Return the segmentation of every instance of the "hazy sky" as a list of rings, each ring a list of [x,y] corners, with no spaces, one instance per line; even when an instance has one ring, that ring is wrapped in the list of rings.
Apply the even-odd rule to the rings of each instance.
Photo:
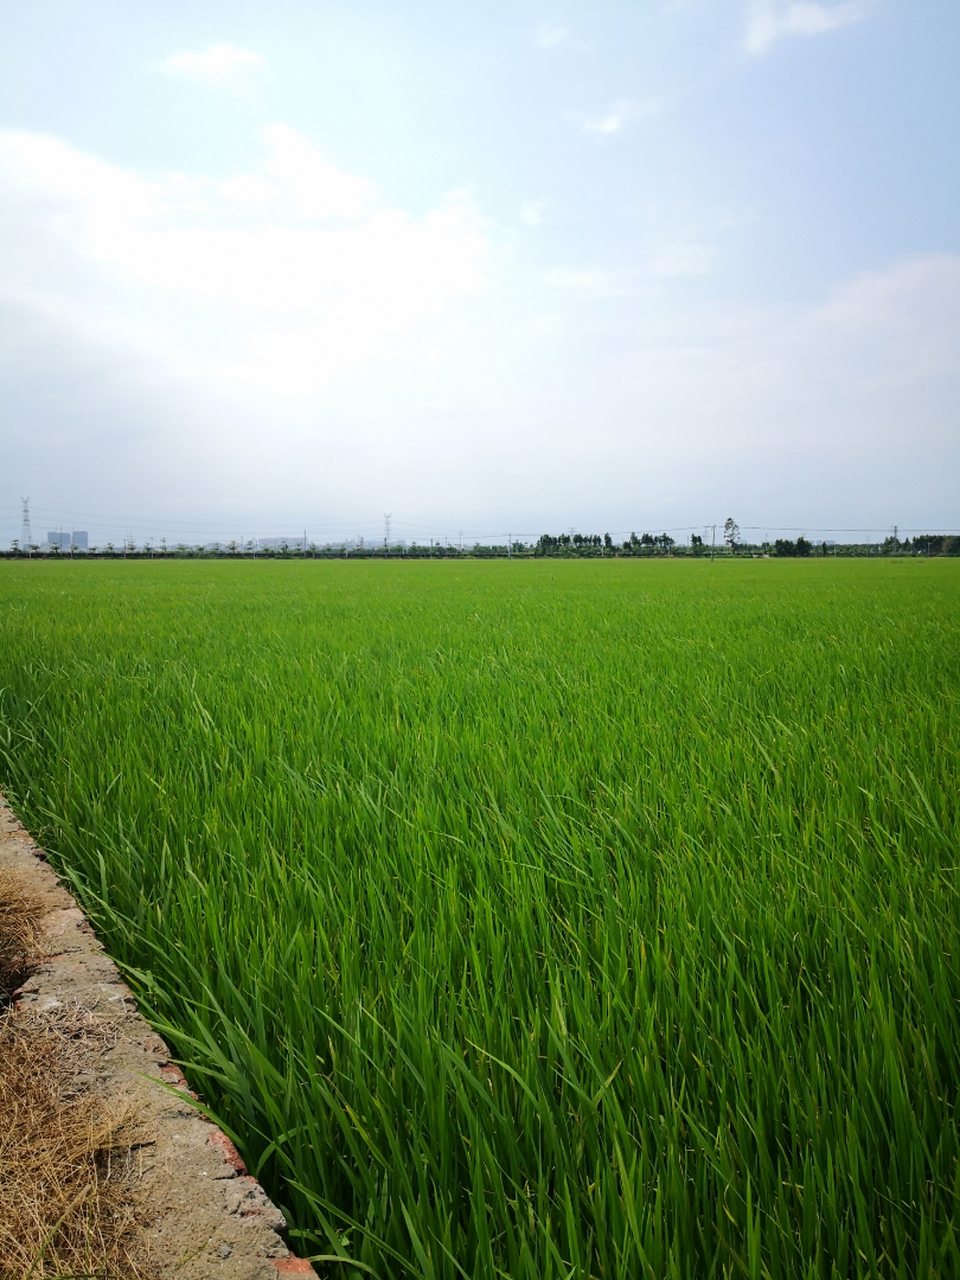
[[[272,0],[0,0],[0,544],[20,534],[20,498],[30,495],[35,539],[49,528],[89,528],[94,539],[149,536],[203,540],[306,531],[318,541],[381,531],[389,511],[395,537],[681,530],[735,517],[743,527],[958,529],[960,518],[960,5],[956,0],[643,0],[579,3]]]

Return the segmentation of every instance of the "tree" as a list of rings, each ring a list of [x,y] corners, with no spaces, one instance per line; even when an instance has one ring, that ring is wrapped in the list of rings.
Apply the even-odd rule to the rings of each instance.
[[[725,522],[724,527],[724,540],[731,552],[736,552],[738,545],[740,532],[738,526],[732,517],[728,517]]]
[[[942,538],[932,535],[918,535],[914,540],[914,550],[926,555],[937,554],[942,550]]]
[[[795,554],[800,557],[809,556],[812,550],[812,544],[801,535],[797,540],[795,550]]]

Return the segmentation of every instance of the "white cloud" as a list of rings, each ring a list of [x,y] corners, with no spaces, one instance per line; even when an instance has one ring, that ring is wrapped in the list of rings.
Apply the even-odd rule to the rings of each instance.
[[[518,216],[521,223],[527,226],[538,226],[542,221],[545,202],[541,200],[537,201],[526,200],[521,203]]]
[[[205,53],[183,52],[173,55],[160,64],[162,69],[173,74],[218,84],[228,83],[240,70],[262,66],[262,58],[256,53],[225,43],[213,46]]]
[[[960,255],[940,254],[906,260],[886,270],[862,272],[834,288],[826,299],[812,310],[803,327],[819,336],[828,350],[832,341],[843,350],[847,364],[863,382],[877,388],[913,385],[928,378],[957,375],[956,351],[960,348]],[[842,359],[835,362],[839,375],[844,377]]]
[[[551,268],[543,277],[543,283],[551,287],[597,294],[609,292],[612,281],[610,273],[601,269],[558,267]]]
[[[274,151],[265,166],[267,172],[280,181],[293,197],[301,213],[311,219],[360,217],[376,194],[374,188],[366,179],[343,173],[324,159],[307,139],[289,126],[278,124],[262,128],[260,134]]]
[[[569,35],[569,30],[563,27],[549,24],[542,24],[536,29],[535,36],[538,45],[542,48],[551,48],[564,41]]]
[[[368,209],[374,190],[364,179],[336,170],[291,128],[276,125],[263,132],[271,151],[262,173],[242,174],[224,180],[176,175],[150,179],[76,150],[57,138],[14,131],[0,131],[0,189],[10,210],[0,242],[0,296],[94,341],[139,354],[180,373],[226,387],[250,386],[279,397],[310,395],[336,371],[389,357],[395,340],[430,325],[483,285],[488,230],[465,192],[453,192],[418,221],[400,209]],[[351,220],[348,226],[317,227],[311,221],[331,217]]]
[[[679,277],[703,274],[711,268],[714,260],[714,252],[710,247],[696,243],[671,245],[656,255],[651,262],[649,269],[651,275],[655,277]]]
[[[320,541],[345,535],[359,518],[391,509],[397,517],[457,528],[516,530],[656,528],[734,517],[747,524],[943,526],[955,522],[960,440],[956,427],[960,333],[960,255],[923,256],[843,280],[816,302],[756,305],[671,295],[677,305],[653,306],[650,291],[625,292],[602,268],[556,268],[547,287],[499,297],[495,279],[463,328],[460,301],[474,285],[459,273],[483,266],[461,237],[486,232],[461,196],[433,211],[446,227],[397,218],[399,237],[422,235],[430,252],[406,251],[414,279],[444,278],[437,236],[449,235],[456,271],[443,287],[444,312],[414,322],[389,252],[390,287],[377,282],[382,260],[365,258],[342,231],[292,225],[289,267],[268,291],[242,276],[251,253],[262,266],[270,245],[279,259],[279,206],[260,247],[245,223],[233,246],[236,297],[249,306],[273,306],[286,288],[285,311],[250,318],[229,304],[205,303],[179,281],[167,292],[142,290],[129,273],[92,264],[118,287],[89,288],[82,258],[65,242],[60,260],[15,276],[14,248],[22,262],[55,245],[72,202],[11,187],[4,163],[0,176],[22,236],[0,242],[0,368],[10,425],[3,443],[9,489],[64,508],[111,512],[183,512],[219,524],[206,538],[303,529]],[[319,264],[345,253],[355,271],[368,262],[365,297],[346,269],[340,311],[309,296],[327,280]],[[196,364],[167,357],[172,331],[197,335]],[[364,250],[382,241],[373,215],[354,225]],[[306,250],[318,258],[302,288],[295,279]],[[389,329],[370,309],[399,306]],[[119,519],[97,537],[119,539],[127,526]],[[19,534],[19,512],[13,511],[3,541]],[[25,212],[45,240],[29,244]],[[171,523],[158,523],[149,533],[180,537]],[[190,331],[185,322],[194,312],[204,321]],[[338,374],[320,387],[323,368]]]
[[[219,196],[228,203],[244,205],[261,205],[275,201],[278,197],[278,188],[257,174],[238,174],[216,181],[215,188]]]
[[[622,127],[626,118],[625,113],[619,109],[615,109],[610,114],[597,119],[585,121],[581,127],[581,132],[593,132],[607,134],[619,131]]]
[[[783,3],[779,0],[751,0],[747,12],[747,27],[743,46],[750,53],[756,55],[766,52],[775,40],[786,35],[816,35],[834,30],[865,18],[871,10],[870,0],[848,0],[829,6],[817,3]]]
[[[597,117],[574,117],[580,119],[580,131],[586,133],[612,134],[618,132],[630,121],[645,119],[658,113],[663,108],[663,99],[649,97],[638,101],[630,100],[621,100],[616,103],[605,113]]]

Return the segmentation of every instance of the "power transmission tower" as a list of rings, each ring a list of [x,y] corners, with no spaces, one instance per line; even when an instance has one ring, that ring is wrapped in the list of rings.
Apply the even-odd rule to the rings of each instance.
[[[22,519],[21,542],[21,549],[25,549],[29,557],[31,553],[32,534],[29,507],[29,498],[22,498]]]
[[[390,541],[391,523],[392,513],[384,513],[384,542],[385,550],[388,550]]]

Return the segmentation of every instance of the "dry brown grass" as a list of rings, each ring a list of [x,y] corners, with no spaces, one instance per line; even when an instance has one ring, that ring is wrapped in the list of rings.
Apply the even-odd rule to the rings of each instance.
[[[38,898],[24,887],[22,877],[11,871],[0,868],[0,1000],[7,999],[25,977],[39,939],[44,907]]]
[[[131,1177],[139,1135],[124,1097],[103,1091],[94,1067],[106,1046],[106,1032],[88,1013],[60,1008],[41,1015],[9,1010],[0,1016],[0,1280],[40,1280],[44,1277],[98,1276],[114,1280],[144,1276],[136,1260],[138,1229]],[[37,941],[42,910],[8,874],[0,878],[0,981],[10,990],[23,975]]]

